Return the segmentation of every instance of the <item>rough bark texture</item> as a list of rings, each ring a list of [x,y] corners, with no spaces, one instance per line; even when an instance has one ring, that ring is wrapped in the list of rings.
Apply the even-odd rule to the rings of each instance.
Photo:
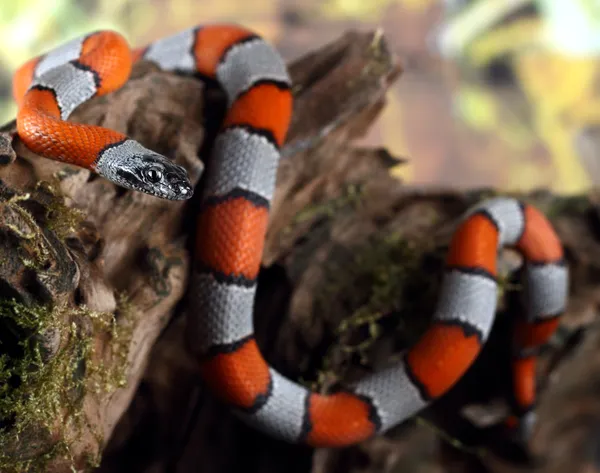
[[[13,362],[17,374],[39,372],[54,360],[75,360],[45,374],[60,383],[43,419],[33,416],[34,424],[4,418],[2,471],[68,472],[71,463],[82,470],[104,449],[100,472],[285,472],[514,471],[594,471],[600,461],[597,434],[600,417],[597,388],[600,384],[600,336],[595,320],[600,293],[594,285],[600,274],[600,223],[593,195],[566,199],[540,192],[523,196],[550,216],[565,244],[572,274],[571,301],[560,332],[543,355],[538,427],[528,457],[485,428],[502,414],[508,383],[509,326],[520,310],[513,302],[505,304],[482,355],[455,388],[420,417],[360,445],[340,450],[317,450],[279,443],[245,426],[205,391],[183,343],[184,315],[182,300],[188,278],[189,242],[193,237],[194,204],[174,203],[120,189],[86,171],[32,156],[18,143],[10,124],[0,136],[0,262],[0,293],[6,302],[0,312],[3,331],[15,335],[1,338],[9,360],[30,356],[27,366]],[[493,193],[412,189],[390,176],[388,168],[401,162],[383,149],[359,149],[351,143],[366,132],[384,106],[387,87],[400,75],[400,68],[380,33],[349,32],[337,41],[289,65],[294,84],[295,108],[278,180],[261,272],[255,314],[256,336],[266,358],[283,374],[323,391],[387,364],[415,341],[427,326],[436,301],[445,251],[457,219],[470,206]],[[205,159],[223,114],[223,95],[192,79],[177,77],[142,62],[125,88],[106,98],[94,100],[77,110],[72,119],[117,129],[186,166],[195,183],[199,179]],[[25,382],[9,376],[14,389],[29,382],[44,392],[48,377]],[[508,277],[516,259],[508,252],[503,268]],[[16,342],[27,337],[38,350],[29,352]],[[24,312],[33,322],[13,328]],[[35,414],[25,395],[21,412]],[[76,385],[61,391],[61,377]],[[87,422],[68,422],[74,411]],[[14,435],[15,425],[23,429],[18,440]],[[517,291],[502,285],[509,296]]]

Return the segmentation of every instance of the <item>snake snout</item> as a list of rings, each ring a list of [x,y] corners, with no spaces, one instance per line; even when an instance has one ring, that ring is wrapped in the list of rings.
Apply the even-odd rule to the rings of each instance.
[[[177,200],[185,200],[191,198],[193,194],[193,187],[190,182],[186,171],[183,167],[177,166],[171,169],[166,175],[167,180],[169,184],[173,190],[177,195]]]
[[[180,200],[185,200],[191,198],[193,195],[193,187],[189,184],[185,185],[179,184],[178,189],[178,195],[180,196]]]

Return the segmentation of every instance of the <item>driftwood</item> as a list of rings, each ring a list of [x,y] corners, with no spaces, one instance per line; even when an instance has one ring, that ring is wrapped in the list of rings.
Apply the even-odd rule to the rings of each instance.
[[[559,198],[540,191],[523,197],[549,214],[566,246],[572,277],[571,300],[562,328],[545,353],[540,368],[542,391],[539,407],[540,419],[529,454],[502,446],[503,440],[485,434],[488,424],[503,413],[501,400],[506,397],[509,327],[519,308],[510,303],[504,305],[488,345],[473,367],[451,392],[420,416],[383,435],[348,449],[316,450],[277,442],[247,427],[207,393],[183,344],[184,304],[195,204],[169,202],[121,189],[87,171],[34,157],[19,144],[10,123],[0,135],[0,231],[1,351],[0,375],[6,387],[0,400],[0,471],[62,472],[91,469],[103,457],[98,472],[244,472],[552,471],[594,471],[599,462],[597,434],[600,412],[596,386],[600,384],[600,336],[595,319],[600,292],[594,286],[600,263],[600,222],[594,197]],[[349,32],[337,41],[290,64],[295,96],[294,117],[284,152],[261,271],[255,314],[257,338],[266,358],[282,373],[322,391],[384,365],[413,343],[426,327],[435,303],[445,251],[457,219],[472,204],[494,193],[412,189],[389,175],[389,168],[402,162],[383,149],[357,148],[351,143],[366,132],[384,106],[386,90],[402,71],[380,33]],[[80,107],[72,119],[117,129],[186,166],[194,183],[199,180],[208,151],[223,114],[223,95],[195,80],[158,71],[152,64],[140,63],[124,89]],[[503,286],[509,296],[517,291],[512,285]]]

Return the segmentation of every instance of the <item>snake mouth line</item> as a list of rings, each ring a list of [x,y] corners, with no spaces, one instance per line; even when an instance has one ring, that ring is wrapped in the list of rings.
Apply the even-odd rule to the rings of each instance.
[[[126,189],[141,192],[141,193],[162,199],[174,201],[180,201],[189,200],[193,196],[194,192],[193,187],[186,188],[186,193],[179,193],[171,195],[167,193],[157,192],[153,192],[143,188],[139,186],[130,185],[128,186],[120,186]]]

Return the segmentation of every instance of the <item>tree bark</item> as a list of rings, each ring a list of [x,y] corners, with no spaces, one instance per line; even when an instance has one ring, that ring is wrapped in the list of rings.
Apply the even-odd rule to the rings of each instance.
[[[0,369],[8,387],[1,405],[0,470],[66,472],[72,467],[90,470],[103,457],[99,472],[272,472],[513,471],[515,459],[494,444],[477,441],[482,424],[501,415],[508,384],[510,321],[517,317],[518,307],[504,303],[488,344],[474,366],[449,394],[422,414],[384,435],[343,450],[316,449],[280,443],[247,427],[204,390],[193,360],[183,348],[185,300],[196,203],[168,202],[117,187],[87,171],[36,157],[22,147],[10,123],[0,137],[0,252],[2,344],[5,362]],[[292,124],[283,152],[254,309],[257,338],[266,359],[283,374],[323,392],[389,363],[423,333],[433,312],[442,272],[444,254],[457,220],[467,208],[495,192],[491,190],[467,192],[439,189],[414,189],[391,176],[388,169],[403,162],[382,148],[359,148],[352,142],[366,133],[383,108],[388,87],[400,76],[401,68],[378,32],[352,32],[289,65],[295,100]],[[594,196],[563,198],[540,192],[519,196],[542,209],[551,219],[564,242],[572,275],[570,304],[560,331],[542,357],[540,419],[532,444],[538,471],[594,471],[600,411],[595,389],[600,381],[599,338],[596,319],[600,226]],[[196,80],[162,72],[149,63],[139,63],[125,87],[107,97],[93,100],[76,111],[72,120],[105,126],[122,132],[185,166],[196,184],[224,113],[223,93]],[[503,270],[508,278],[517,260],[507,251]]]

